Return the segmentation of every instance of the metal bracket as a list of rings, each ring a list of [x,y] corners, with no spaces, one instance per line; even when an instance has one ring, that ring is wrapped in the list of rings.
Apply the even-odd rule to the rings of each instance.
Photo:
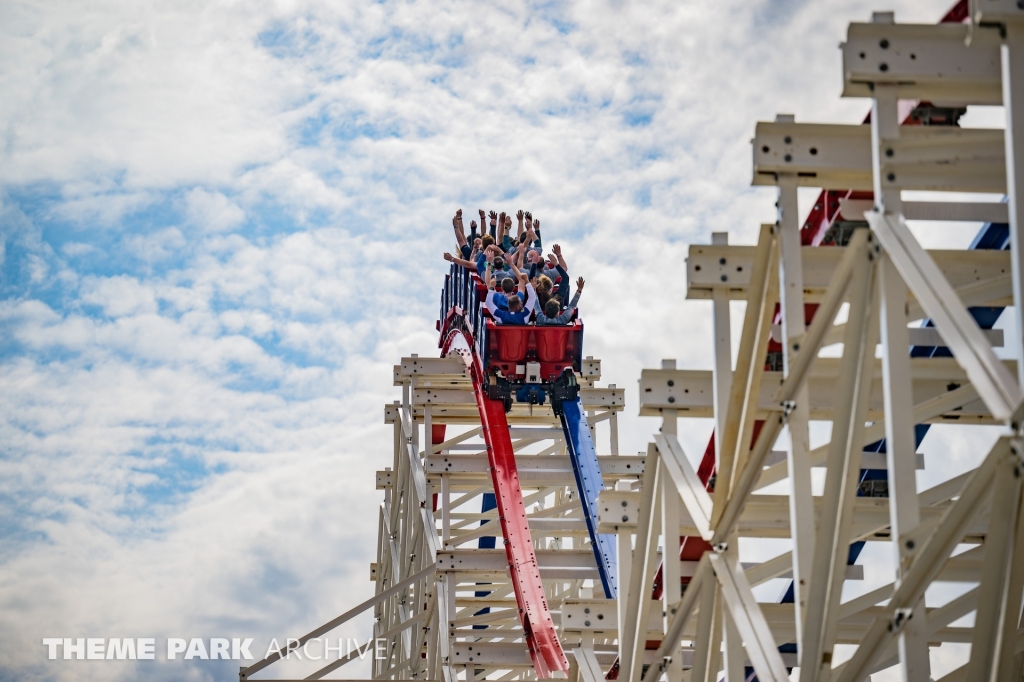
[[[797,406],[796,401],[790,400],[782,401],[780,404],[783,409],[783,419],[788,420],[789,416],[796,410]]]
[[[577,400],[579,393],[579,386],[574,374],[571,369],[566,369],[551,385],[550,399],[552,409],[555,415],[559,417],[562,415],[562,402],[566,400],[573,401]]]
[[[913,609],[909,608],[900,608],[895,610],[894,615],[889,624],[889,631],[895,634],[899,632],[913,616]]]

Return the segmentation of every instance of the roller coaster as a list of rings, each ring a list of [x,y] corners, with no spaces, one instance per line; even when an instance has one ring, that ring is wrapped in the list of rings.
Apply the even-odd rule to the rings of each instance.
[[[639,377],[639,414],[662,420],[650,443],[637,454],[619,455],[618,418],[626,403],[623,388],[600,387],[601,361],[583,354],[584,322],[553,326],[495,324],[483,303],[488,289],[475,274],[455,264],[445,278],[438,315],[439,357],[405,357],[393,370],[402,398],[384,409],[395,436],[392,464],[376,474],[384,499],[379,511],[374,596],[239,673],[239,680],[265,680],[260,671],[360,615],[371,612],[381,652],[372,662],[372,679],[475,680],[551,679],[692,682],[780,680],[859,682],[882,672],[883,679],[962,681],[1021,680],[1024,666],[1024,436],[1024,369],[1020,314],[1024,300],[1024,5],[1014,0],[958,2],[937,25],[899,24],[890,12],[850,26],[842,50],[843,97],[867,98],[872,110],[863,125],[797,123],[789,114],[755,125],[752,184],[775,188],[777,221],[761,226],[755,245],[732,245],[725,232],[689,249],[686,298],[712,303],[714,365],[712,371],[681,369],[670,359]],[[972,467],[918,491],[924,437],[935,424],[1000,426],[997,436],[976,435]],[[925,250],[915,236],[936,221],[954,222],[976,234],[968,249]],[[715,428],[702,458],[691,461],[677,437],[680,418],[712,418]],[[867,584],[861,553],[868,543],[884,543],[893,553],[887,582]],[[1005,110],[1006,129],[963,128],[959,122],[969,106],[997,104]],[[792,549],[757,563],[741,561],[741,543],[788,537]],[[731,349],[730,305],[746,302],[738,353]],[[325,679],[359,656],[350,652],[302,678]],[[804,221],[799,221],[799,187],[821,190]],[[831,423],[830,441],[811,447],[810,421]],[[961,193],[943,201],[904,197],[903,192]],[[763,587],[775,580],[781,598],[765,602]],[[962,200],[965,193],[995,195],[1004,201]],[[607,446],[596,435],[607,424]]]

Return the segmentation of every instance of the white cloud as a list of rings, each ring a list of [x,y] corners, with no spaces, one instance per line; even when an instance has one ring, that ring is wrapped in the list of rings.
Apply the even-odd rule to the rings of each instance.
[[[130,277],[118,276],[107,278],[87,278],[82,284],[81,301],[85,303],[102,307],[105,314],[111,317],[120,317],[134,313],[155,313],[157,309],[156,297],[151,287],[141,285],[139,281]]]
[[[198,187],[186,193],[187,213],[190,219],[201,227],[211,231],[221,232],[230,230],[241,224],[245,218],[245,213],[243,209],[219,192],[208,192]]]

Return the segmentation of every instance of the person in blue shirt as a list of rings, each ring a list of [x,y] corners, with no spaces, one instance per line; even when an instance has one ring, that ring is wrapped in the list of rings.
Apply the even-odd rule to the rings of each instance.
[[[508,310],[501,310],[495,301],[496,293],[494,289],[494,279],[491,284],[485,301],[485,305],[495,319],[496,323],[522,325],[528,324],[536,299],[536,292],[528,280],[526,273],[516,269],[519,281],[519,292],[526,295],[525,305],[521,298],[517,295],[508,297]]]
[[[549,299],[542,313],[538,313],[536,317],[536,323],[538,326],[559,325],[564,325],[570,322],[577,305],[584,286],[584,280],[581,276],[577,281],[577,289],[574,296],[566,309],[562,312],[560,302],[554,298]]]
[[[524,294],[516,292],[516,284],[511,277],[501,280],[499,285],[502,291],[499,294],[496,289],[494,299],[498,308],[502,310],[508,310],[510,297],[518,297],[520,301],[525,303],[525,298]]]

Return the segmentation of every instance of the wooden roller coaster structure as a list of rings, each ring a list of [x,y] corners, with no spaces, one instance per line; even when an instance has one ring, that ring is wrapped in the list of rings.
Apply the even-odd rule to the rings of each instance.
[[[1024,301],[1024,4],[1014,0],[960,2],[936,25],[900,25],[889,12],[850,25],[842,49],[843,96],[870,99],[871,113],[863,125],[799,123],[786,114],[754,127],[753,184],[776,188],[777,221],[761,227],[755,245],[731,245],[723,232],[688,251],[687,298],[712,302],[714,363],[711,371],[679,369],[670,360],[640,377],[640,415],[661,417],[660,430],[639,454],[619,455],[617,415],[625,407],[623,389],[599,386],[601,362],[583,355],[583,323],[557,327],[497,326],[481,306],[486,291],[476,276],[455,265],[445,280],[439,315],[439,358],[403,357],[393,376],[403,398],[384,410],[394,430],[394,460],[376,476],[385,499],[379,510],[375,596],[239,673],[248,680],[298,647],[369,611],[379,648],[371,678],[438,680],[614,679],[643,682],[784,680],[858,682],[886,669],[898,680],[1020,681],[1024,664],[1024,436],[1024,346],[1020,314]],[[917,485],[921,443],[931,425],[999,425],[1001,432],[973,468],[923,491]],[[924,250],[906,221],[958,221],[977,234],[968,250]],[[891,582],[859,590],[861,551],[868,542],[892,545]],[[715,430],[701,459],[691,461],[676,436],[680,418],[713,418]],[[998,104],[1005,108],[1003,130],[959,127],[967,106]],[[741,562],[740,543],[789,537],[792,549],[760,563]],[[1003,195],[1004,201],[904,201],[903,190]],[[939,672],[933,658],[946,643],[971,644],[960,667]],[[731,352],[730,304],[746,302],[738,353]],[[753,590],[774,578],[788,581],[780,602],[760,601]],[[958,583],[958,597],[933,605],[925,592],[938,583]],[[358,657],[354,652],[312,671],[304,679],[323,679]],[[799,222],[799,187],[821,189],[804,223]],[[811,448],[810,421],[830,422],[830,441]],[[598,454],[597,424],[608,424],[607,450]],[[819,495],[812,481],[814,469],[825,469]],[[998,325],[1010,305],[1014,324]]]

